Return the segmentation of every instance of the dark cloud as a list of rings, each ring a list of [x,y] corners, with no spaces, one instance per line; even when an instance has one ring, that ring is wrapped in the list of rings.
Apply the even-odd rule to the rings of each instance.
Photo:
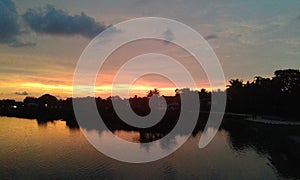
[[[10,0],[0,0],[0,43],[8,43],[16,40],[16,36],[19,34],[20,28],[18,22],[18,14],[16,10],[15,4]]]
[[[19,95],[24,96],[29,95],[29,93],[25,91],[23,92],[15,92],[15,95]]]
[[[32,47],[36,46],[36,43],[29,42],[25,42],[15,41],[8,44],[9,47],[19,48],[28,46],[26,47]]]
[[[297,18],[297,20],[300,20],[300,14]]]
[[[211,34],[212,35],[208,35],[204,37],[206,40],[218,39],[217,38],[219,37],[217,35]]]
[[[62,10],[56,8],[50,5],[49,5],[42,9],[28,9],[25,14],[22,15],[23,19],[30,25],[31,29],[39,33],[43,33],[57,35],[73,35],[78,34],[87,37],[91,38],[95,36],[104,30],[107,26],[101,23],[96,22],[93,18],[89,16],[82,12],[81,14],[73,16]]]
[[[81,14],[72,16],[66,12],[49,5],[42,9],[28,9],[22,17],[25,23],[25,25],[28,24],[30,28],[36,32],[49,34],[60,35],[71,35],[78,34],[87,37],[91,38],[95,36],[106,28],[108,27],[106,25],[97,22],[92,18],[88,16],[82,12]],[[6,44],[10,47],[16,48],[27,47],[32,47],[36,46],[36,43],[30,42],[25,42],[21,40],[21,36],[28,33],[28,31],[22,32],[23,27],[21,27],[20,16],[17,11],[14,2],[11,0],[0,0],[0,44]]]
[[[10,47],[15,47],[13,48],[28,46],[35,46],[35,43],[21,42],[18,36],[23,33],[20,29],[19,20],[19,16],[16,10],[16,8],[14,2],[10,0],[0,0],[0,43],[5,44],[6,44]]]

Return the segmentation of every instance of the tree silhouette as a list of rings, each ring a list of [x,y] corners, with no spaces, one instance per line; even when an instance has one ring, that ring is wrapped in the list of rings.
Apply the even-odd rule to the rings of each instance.
[[[158,95],[159,96],[160,95],[160,91],[156,88],[153,89],[155,90],[151,90],[147,92],[147,97],[152,97],[154,95]]]
[[[258,115],[280,116],[286,118],[290,118],[296,120],[300,118],[300,70],[291,69],[279,70],[274,72],[274,77],[266,78],[256,75],[253,81],[248,81],[245,83],[239,79],[231,79],[226,91],[227,95],[227,102],[226,111],[229,112],[242,113]],[[65,100],[59,100],[54,96],[46,94],[38,98],[32,97],[26,97],[23,102],[17,102],[14,100],[0,100],[0,115],[33,118],[47,115],[48,117],[55,118],[68,118],[72,120],[73,116],[72,100],[80,100],[91,99],[95,100],[98,108],[107,118],[111,119],[111,116],[114,112],[112,104],[112,99],[125,100],[119,97],[109,97],[105,99],[92,97],[78,98],[69,98]],[[200,91],[184,88],[175,90],[175,96],[163,96],[165,99],[168,105],[173,104],[181,105],[182,98],[195,97],[193,93],[198,93],[200,101],[200,110],[209,112],[211,104],[211,97],[212,93],[202,89]],[[150,112],[149,105],[149,98],[153,96],[160,96],[161,92],[156,88],[149,90],[144,98],[136,96],[129,99],[130,106],[141,115],[145,115]],[[195,99],[189,99],[192,101]]]

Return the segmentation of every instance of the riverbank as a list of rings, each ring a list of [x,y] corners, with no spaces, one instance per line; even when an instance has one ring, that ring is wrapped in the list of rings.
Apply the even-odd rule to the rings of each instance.
[[[269,124],[276,125],[295,125],[300,126],[300,122],[295,120],[285,118],[276,116],[258,115],[245,114],[239,113],[225,113],[225,115],[230,115],[243,117],[244,120],[257,123]]]

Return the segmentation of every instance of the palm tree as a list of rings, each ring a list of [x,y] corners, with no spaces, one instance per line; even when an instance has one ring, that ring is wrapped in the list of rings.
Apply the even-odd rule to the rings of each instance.
[[[153,89],[155,90],[151,90],[147,92],[147,97],[149,98],[153,96],[154,95],[160,96],[158,95],[160,95],[160,91],[156,88]]]

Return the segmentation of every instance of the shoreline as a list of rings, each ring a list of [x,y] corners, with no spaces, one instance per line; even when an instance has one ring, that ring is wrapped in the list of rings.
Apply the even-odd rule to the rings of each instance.
[[[243,119],[250,122],[260,123],[264,124],[281,125],[295,125],[300,126],[300,122],[299,121],[295,121],[285,118],[277,116],[259,115],[255,115],[255,116],[250,114],[234,113],[226,113],[225,111],[225,115],[241,116],[244,117]]]

